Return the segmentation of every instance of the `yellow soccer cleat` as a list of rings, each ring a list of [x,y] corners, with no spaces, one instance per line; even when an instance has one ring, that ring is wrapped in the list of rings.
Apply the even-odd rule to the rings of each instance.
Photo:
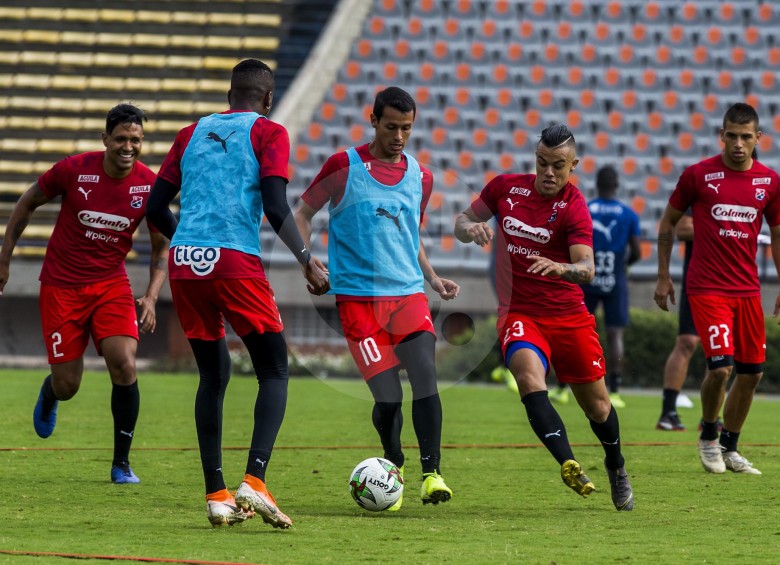
[[[580,464],[574,460],[566,460],[561,467],[561,475],[562,479],[565,484],[584,498],[587,498],[595,489],[593,482],[585,475]]]
[[[398,500],[391,506],[387,510],[391,512],[395,512],[400,510],[402,506],[403,500],[403,491]],[[404,466],[398,467],[400,474],[401,482],[403,482],[404,474]]]
[[[427,473],[423,475],[423,483],[421,487],[421,497],[423,504],[436,504],[448,501],[452,496],[452,491],[445,483],[442,477],[436,472],[431,473]]]

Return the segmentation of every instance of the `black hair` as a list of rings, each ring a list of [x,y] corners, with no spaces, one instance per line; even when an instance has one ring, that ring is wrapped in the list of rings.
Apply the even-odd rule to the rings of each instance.
[[[106,121],[106,134],[111,135],[114,129],[121,124],[138,124],[143,130],[143,122],[148,120],[146,113],[138,107],[128,103],[122,103],[110,109],[107,114]]]
[[[542,131],[539,142],[549,148],[555,148],[564,145],[576,148],[576,142],[573,134],[566,125],[561,124],[557,124],[548,127]]]
[[[618,185],[618,175],[616,170],[610,165],[606,165],[600,168],[599,168],[596,174],[596,186],[597,190],[600,194],[603,193],[610,194],[616,192]]]
[[[241,91],[245,92],[250,91],[258,91],[271,92],[274,88],[274,77],[271,68],[265,63],[256,59],[246,59],[234,66],[232,70],[231,85],[231,90]]]
[[[400,88],[392,86],[380,91],[376,96],[373,108],[373,114],[378,120],[382,117],[384,108],[388,106],[393,108],[403,113],[412,112],[416,118],[416,105],[414,100],[409,93]]]
[[[757,131],[759,128],[759,118],[755,109],[749,104],[740,102],[732,105],[726,112],[723,119],[723,129],[727,128],[725,123],[730,122],[735,124],[744,125],[753,122]]]

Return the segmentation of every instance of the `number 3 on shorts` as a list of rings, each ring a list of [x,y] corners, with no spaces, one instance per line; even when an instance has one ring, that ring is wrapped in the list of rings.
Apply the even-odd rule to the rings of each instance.
[[[369,337],[359,342],[359,348],[366,366],[368,366],[373,362],[375,363],[380,361],[382,357],[374,338]]]
[[[505,336],[503,342],[505,345],[509,340],[510,338],[514,337],[518,338],[524,336],[524,329],[522,321],[518,321],[513,322],[511,326],[506,329]]]

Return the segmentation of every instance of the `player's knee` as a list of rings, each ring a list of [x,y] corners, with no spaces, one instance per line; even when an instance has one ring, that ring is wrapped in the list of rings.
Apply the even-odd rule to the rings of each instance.
[[[698,346],[700,341],[698,337],[694,335],[683,334],[678,336],[676,342],[676,347],[681,354],[688,358],[692,357],[693,354]]]

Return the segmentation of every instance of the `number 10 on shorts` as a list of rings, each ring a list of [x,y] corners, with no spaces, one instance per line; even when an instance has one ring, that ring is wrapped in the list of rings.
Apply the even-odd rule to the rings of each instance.
[[[381,353],[373,337],[369,337],[359,342],[359,348],[366,366],[369,366],[372,362],[375,363],[379,362],[382,358]]]

